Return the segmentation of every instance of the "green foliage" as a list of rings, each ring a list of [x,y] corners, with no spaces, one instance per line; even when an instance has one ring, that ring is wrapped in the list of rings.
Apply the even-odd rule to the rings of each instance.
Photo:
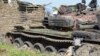
[[[42,55],[39,51],[35,51],[25,50],[21,50],[14,47],[10,45],[4,43],[0,43],[0,56],[57,56],[53,54],[48,54],[42,53]]]
[[[11,46],[6,44],[1,44],[0,42],[0,47],[1,51],[4,50],[6,50],[2,52],[7,53],[4,55],[11,56],[33,56],[33,53],[28,51],[22,50],[18,50],[15,48]]]

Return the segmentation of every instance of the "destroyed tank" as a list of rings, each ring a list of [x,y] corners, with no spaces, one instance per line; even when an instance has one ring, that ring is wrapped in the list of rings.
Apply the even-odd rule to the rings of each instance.
[[[94,28],[94,27],[97,23],[97,19],[95,18],[96,14],[89,14],[77,16],[75,15],[74,10],[72,13],[72,11],[70,12],[69,13],[64,15],[65,14],[61,15],[53,16],[44,17],[44,19],[38,22],[42,24],[42,27],[38,26],[40,27],[35,27],[33,26],[27,29],[23,28],[25,27],[20,26],[16,26],[13,28],[15,29],[9,32],[8,31],[5,38],[8,43],[12,43],[13,44],[17,47],[20,48],[18,47],[23,47],[23,46],[27,48],[37,49],[41,51],[42,52],[57,52],[55,53],[63,52],[67,52],[67,49],[71,46],[73,46],[74,39],[79,39],[83,42],[81,44],[83,45],[84,43],[84,45],[88,43],[89,44],[95,44],[99,45],[100,41],[99,35],[100,36],[99,30],[95,29]],[[86,31],[84,31],[80,29],[84,29]],[[82,26],[84,27],[81,27],[82,24]],[[85,26],[84,26],[83,25],[87,25]],[[99,31],[97,32],[94,31]],[[33,22],[35,22],[34,20]],[[79,48],[81,48],[80,46]],[[90,51],[89,49],[88,51]],[[90,27],[91,26],[93,27]]]
[[[50,28],[50,27],[55,28],[55,27],[60,29],[61,28],[65,29],[63,30],[67,29],[68,31],[68,28],[73,30],[78,29],[79,30],[80,28],[80,30],[84,29],[88,29],[93,28],[96,23],[97,23],[96,14],[92,12],[87,11],[85,15],[83,14],[77,15],[75,11],[76,9],[74,5],[72,6],[74,7],[70,6],[61,5],[61,6],[58,11],[59,14],[56,16],[50,16],[44,20],[44,25],[45,25]],[[72,9],[74,10],[71,10]],[[46,23],[45,24],[45,22],[46,22]],[[48,23],[47,24],[47,22],[48,22]]]

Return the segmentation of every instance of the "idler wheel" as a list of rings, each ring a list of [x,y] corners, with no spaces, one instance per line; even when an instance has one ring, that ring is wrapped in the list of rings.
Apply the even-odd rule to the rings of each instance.
[[[22,42],[21,38],[16,38],[13,43],[15,47],[19,48],[20,47],[24,45],[23,40]]]

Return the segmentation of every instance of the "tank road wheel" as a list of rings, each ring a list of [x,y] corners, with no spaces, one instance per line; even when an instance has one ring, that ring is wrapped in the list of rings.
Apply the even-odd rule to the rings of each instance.
[[[59,49],[58,52],[59,53],[66,53],[67,51],[67,49],[65,48],[61,48],[63,49]]]
[[[31,42],[27,41],[23,43],[25,44],[22,46],[26,49],[32,49],[33,48],[33,44]]]
[[[59,49],[58,52],[60,55],[60,56],[64,56],[66,54],[67,50],[66,48],[61,48],[63,49]]]
[[[57,50],[52,46],[46,46],[45,49],[46,52],[53,52],[57,53]]]
[[[44,52],[45,51],[44,46],[40,43],[35,43],[33,46],[33,48],[39,50],[40,52]]]
[[[20,47],[25,44],[23,42],[21,39],[22,38],[16,38],[13,43],[15,47],[19,48]]]

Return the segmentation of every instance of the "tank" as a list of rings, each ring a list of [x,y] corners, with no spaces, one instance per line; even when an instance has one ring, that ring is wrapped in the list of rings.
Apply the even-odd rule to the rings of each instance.
[[[68,48],[73,46],[74,47],[76,47],[72,49],[74,49],[74,53],[76,53],[76,55],[78,51],[82,51],[84,48],[84,46],[90,44],[95,45],[99,45],[100,43],[100,37],[99,39],[100,34],[99,30],[95,29],[94,26],[98,24],[97,22],[96,13],[90,11],[90,13],[88,10],[88,13],[78,15],[74,12],[76,12],[75,10],[77,9],[73,10],[69,10],[74,7],[72,6],[68,6],[71,7],[72,8],[68,8],[67,12],[65,8],[66,13],[60,14],[53,16],[44,17],[44,16],[42,13],[43,18],[38,18],[38,16],[31,17],[29,18],[33,19],[32,22],[33,20],[33,24],[31,27],[28,23],[29,28],[27,29],[20,25],[15,25],[13,30],[10,31],[6,33],[5,39],[7,43],[14,44],[16,47],[21,48],[19,47],[24,47],[34,49],[36,49],[42,52],[49,52],[62,53],[60,52],[68,53]],[[33,7],[33,4],[31,7],[29,6],[26,8],[35,8],[35,9],[38,7]],[[26,11],[26,12],[23,12],[22,10],[22,14],[27,12],[28,14],[27,15],[31,14],[32,12],[31,13]],[[92,50],[88,50],[89,53]],[[39,25],[37,24],[39,23],[42,25]],[[67,7],[67,6],[64,6],[64,8]],[[27,17],[23,17],[21,18],[25,18]],[[30,15],[32,16],[34,14]],[[37,25],[39,26],[37,27],[36,27]],[[77,40],[76,43],[75,40],[76,40]],[[74,45],[74,41],[75,43],[75,45]],[[91,48],[91,46],[88,47]],[[83,47],[83,49],[80,48]],[[26,4],[28,3],[23,3]],[[79,44],[81,45],[76,45]],[[30,4],[29,2],[28,4]],[[43,10],[42,12],[44,12]],[[79,55],[79,53],[77,54]],[[35,11],[34,12],[35,14]],[[43,27],[40,27],[41,26]]]
[[[94,27],[94,26],[97,22],[97,20],[96,13],[92,11],[89,11],[85,10],[84,13],[86,14],[83,14],[77,15],[77,12],[75,10],[77,10],[74,4],[73,7],[71,6],[61,5],[61,6],[58,11],[58,15],[56,16],[50,16],[44,20],[44,25],[48,26],[46,27],[50,27],[54,28],[55,27],[61,29],[59,28],[67,29],[68,29],[68,28],[73,30],[78,29],[76,30],[89,29]],[[70,9],[74,9],[72,10]],[[86,13],[86,11],[87,11],[87,12]],[[46,22],[46,23],[45,24],[45,22]],[[47,22],[48,22],[48,23],[47,24]]]

